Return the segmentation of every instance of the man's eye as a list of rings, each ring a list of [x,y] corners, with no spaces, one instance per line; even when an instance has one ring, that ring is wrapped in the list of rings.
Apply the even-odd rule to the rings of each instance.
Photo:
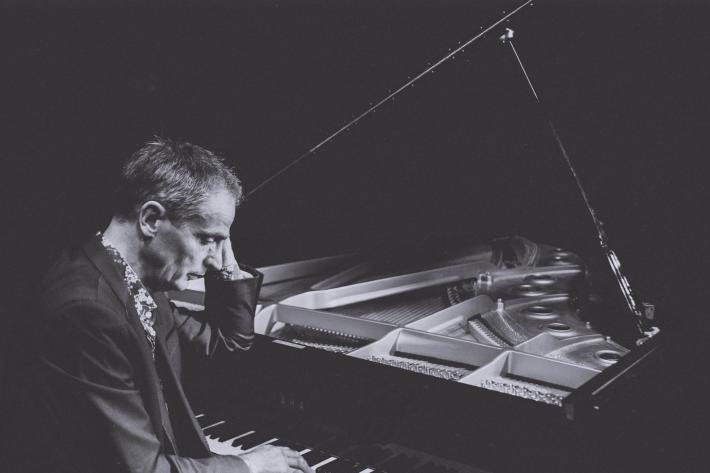
[[[201,237],[200,240],[201,244],[206,245],[212,244],[216,242],[216,239],[213,237]]]

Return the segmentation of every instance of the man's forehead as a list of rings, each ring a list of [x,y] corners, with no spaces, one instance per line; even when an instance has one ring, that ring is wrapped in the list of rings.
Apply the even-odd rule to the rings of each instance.
[[[202,215],[204,216],[199,216],[192,220],[192,225],[202,232],[208,234],[228,236],[232,221],[224,218],[218,215]]]
[[[230,228],[234,219],[236,208],[236,202],[233,196],[225,191],[212,193],[200,206],[200,212],[194,221],[205,231],[220,232],[228,236]]]

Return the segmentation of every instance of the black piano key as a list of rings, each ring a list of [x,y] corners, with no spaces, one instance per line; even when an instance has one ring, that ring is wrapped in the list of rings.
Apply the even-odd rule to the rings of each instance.
[[[431,461],[427,461],[427,462],[419,466],[410,473],[440,473],[440,468],[432,462]]]
[[[223,416],[219,416],[211,414],[206,414],[203,418],[209,419],[208,420],[203,427],[201,423],[202,431],[206,436],[208,434],[216,429],[220,429],[221,430],[226,428],[230,425],[234,425],[235,423],[231,417]]]
[[[202,428],[202,431],[205,436],[208,435],[218,427],[218,426],[212,424],[210,425]]]
[[[275,437],[278,435],[273,435],[273,433],[266,432],[256,432],[248,436],[243,439],[238,439],[234,441],[237,445],[241,443],[242,449],[247,450],[254,447]]]
[[[224,412],[224,410],[214,411],[210,411],[204,412],[202,416],[197,419],[200,425],[204,427],[222,421],[228,424],[245,426],[245,424],[256,425],[252,419],[244,413]],[[204,426],[203,426],[203,422],[205,422]]]
[[[227,423],[225,428],[211,434],[212,437],[220,441],[226,441],[235,437],[243,434],[250,431],[244,427]]]
[[[248,449],[244,447],[243,448],[243,444],[248,442],[252,437],[256,435],[256,432],[248,433],[245,432],[244,434],[240,434],[232,441],[231,445],[234,447],[241,447],[245,450]],[[262,442],[257,442],[260,443]]]
[[[352,441],[346,438],[340,437],[334,437],[327,440],[322,443],[316,446],[321,450],[331,452],[335,456],[347,456],[342,454],[352,447]]]
[[[297,439],[312,448],[317,447],[321,444],[333,438],[333,434],[324,431],[314,426],[307,424],[301,424],[288,433],[289,438]]]
[[[390,458],[380,465],[379,466],[384,469],[391,473],[411,473],[411,472],[419,462],[416,458],[400,453],[391,458]]]
[[[381,463],[386,459],[392,456],[392,452],[388,451],[381,447],[376,445],[362,445],[350,452],[348,452],[348,457],[370,466],[376,466]]]
[[[319,463],[324,460],[332,456],[328,453],[318,450],[312,450],[302,455],[302,456],[309,466],[312,466]]]
[[[210,416],[206,414],[202,414],[195,417],[200,427],[203,428],[208,426],[216,422]]]
[[[288,439],[283,438],[279,438],[279,439],[270,445],[286,447],[299,452],[308,447],[299,442]]]
[[[367,468],[366,466],[356,463],[346,459],[340,458],[323,466],[318,469],[318,473],[358,473],[362,471]]]
[[[243,417],[230,416],[225,418],[225,425],[224,429],[220,429],[218,438],[213,435],[211,435],[219,440],[225,441],[255,429],[254,426],[259,424],[245,420]]]
[[[226,423],[223,423],[214,425],[210,426],[206,427],[208,428],[203,429],[203,434],[206,435],[217,435],[225,430],[230,428]]]

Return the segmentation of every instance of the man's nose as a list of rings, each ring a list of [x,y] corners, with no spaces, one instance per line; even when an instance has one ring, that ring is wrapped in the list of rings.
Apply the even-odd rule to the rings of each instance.
[[[210,247],[207,257],[205,259],[205,265],[209,269],[217,270],[219,271],[222,267],[222,262],[221,251],[219,251],[218,244]]]

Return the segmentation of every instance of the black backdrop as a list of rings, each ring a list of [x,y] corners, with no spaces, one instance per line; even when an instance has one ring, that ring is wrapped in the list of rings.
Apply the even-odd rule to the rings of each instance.
[[[20,2],[3,9],[3,203],[6,312],[12,318],[24,289],[62,247],[101,228],[108,222],[110,193],[120,160],[156,134],[192,141],[224,154],[237,167],[247,191],[418,72],[520,2],[406,1],[322,2],[155,2],[150,7],[114,2]],[[708,130],[707,6],[702,2],[569,2],[541,0],[506,24],[516,31],[515,44],[568,149],[635,287],[677,328],[662,385],[668,404],[689,406],[675,423],[670,409],[661,409],[663,430],[675,430],[670,456],[691,463],[705,455],[697,445],[708,414],[701,394],[707,386],[707,338],[710,332],[704,308],[707,220],[705,209],[705,140]],[[251,197],[238,212],[234,233],[240,260],[256,265],[455,235],[490,236],[513,233],[591,253],[593,230],[509,48],[496,40],[498,29]]]

